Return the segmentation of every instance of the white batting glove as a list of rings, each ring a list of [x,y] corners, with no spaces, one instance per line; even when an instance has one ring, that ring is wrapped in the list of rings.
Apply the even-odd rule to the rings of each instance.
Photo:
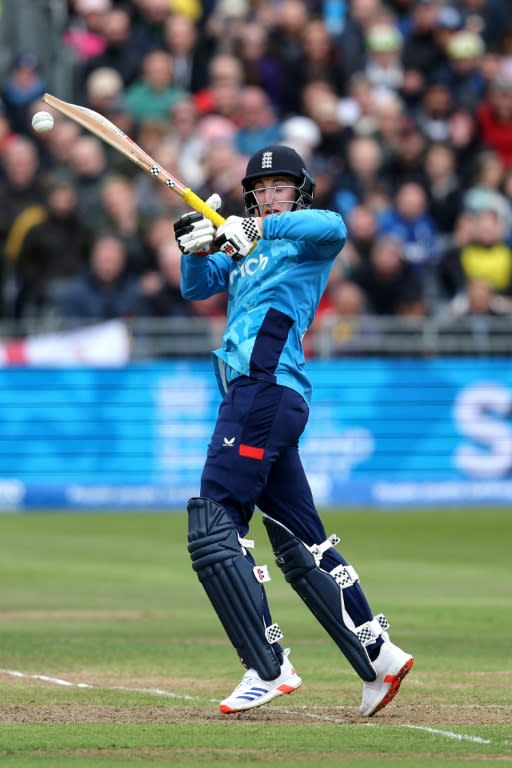
[[[262,224],[260,218],[244,218],[237,216],[230,216],[218,229],[214,244],[217,249],[222,251],[236,261],[241,259],[253,249],[257,240],[261,239],[262,235]]]
[[[174,224],[175,237],[178,245],[182,253],[186,254],[207,252],[216,236],[216,230],[214,224],[200,213],[188,213],[180,217]],[[206,204],[217,211],[221,204],[221,199],[219,195],[215,193],[206,200]]]

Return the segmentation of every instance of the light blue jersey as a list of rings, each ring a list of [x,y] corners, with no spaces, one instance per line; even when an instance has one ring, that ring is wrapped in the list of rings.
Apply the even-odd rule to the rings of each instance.
[[[252,252],[236,263],[221,251],[208,256],[182,255],[181,291],[185,299],[200,300],[223,291],[228,292],[227,322],[221,347],[213,352],[216,372],[222,391],[234,377],[244,375],[270,381],[297,390],[309,404],[311,396],[311,384],[306,374],[302,339],[313,320],[334,261],[346,242],[347,231],[341,216],[334,212],[314,209],[273,214],[263,219],[263,237]]]

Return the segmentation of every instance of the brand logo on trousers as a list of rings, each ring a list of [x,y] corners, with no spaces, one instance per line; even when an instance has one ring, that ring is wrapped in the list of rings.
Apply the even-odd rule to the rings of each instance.
[[[224,437],[223,442],[223,447],[234,447],[235,439],[235,437],[230,438]]]

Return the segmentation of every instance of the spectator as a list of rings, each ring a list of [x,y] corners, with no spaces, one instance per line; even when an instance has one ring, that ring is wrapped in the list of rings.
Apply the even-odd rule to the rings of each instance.
[[[243,155],[250,156],[264,146],[278,143],[281,138],[281,128],[269,98],[263,88],[256,86],[245,86],[240,90],[239,103],[239,114],[237,122],[237,131],[234,137],[234,144],[238,152]]]
[[[504,28],[505,30],[510,18],[510,8],[507,0],[460,0],[460,6],[465,18],[465,23],[469,28],[473,27],[482,34],[484,42],[488,45],[499,44]]]
[[[103,143],[91,135],[83,135],[78,138],[71,149],[69,157],[69,167],[73,175],[73,180],[77,191],[79,212],[89,228],[93,229],[97,228],[103,214],[101,209],[100,192],[101,185],[108,173],[107,155]]]
[[[502,161],[507,168],[512,167],[512,75],[503,71],[490,84],[488,95],[480,104],[477,111],[478,129],[478,136],[480,141],[484,146],[497,152]]]
[[[111,0],[72,0],[72,8],[74,12],[62,38],[65,45],[74,51],[78,60],[86,60],[103,53],[106,47],[106,42],[102,32],[105,13],[111,9]]]
[[[318,138],[316,138],[312,149],[315,155],[323,159],[327,164],[331,173],[335,176],[343,170],[343,159],[346,155],[348,143],[353,137],[354,133],[351,127],[343,125],[340,117],[339,100],[332,94],[325,94],[320,99],[313,101],[310,111],[312,121],[317,127]],[[301,118],[289,118],[292,120]]]
[[[197,189],[203,180],[200,159],[203,147],[199,132],[199,116],[193,98],[189,97],[181,100],[171,109],[169,129],[165,141],[175,152],[177,160],[177,170],[179,177],[193,189]]]
[[[98,231],[105,230],[114,233],[124,241],[126,255],[126,271],[131,275],[138,277],[153,268],[155,264],[148,264],[145,242],[145,235],[148,225],[147,218],[138,210],[136,193],[133,182],[128,177],[117,175],[109,175],[103,182],[100,188],[100,196],[102,207],[103,217],[98,226]]]
[[[428,181],[426,186],[429,203],[428,210],[436,225],[440,238],[440,246],[443,250],[451,244],[452,234],[458,217],[462,209],[463,203],[463,195],[459,178],[456,171],[456,154],[449,143],[439,142],[431,145],[427,150],[425,157],[425,169]]]
[[[140,56],[131,39],[132,33],[131,18],[128,10],[120,6],[115,6],[105,13],[101,28],[101,32],[106,42],[105,50],[101,53],[86,60],[79,66],[77,75],[79,96],[82,102],[85,98],[85,84],[93,70],[100,68],[112,68],[120,74],[125,87],[131,85],[140,74]]]
[[[366,38],[367,52],[367,59],[364,71],[373,88],[385,88],[396,90],[401,87],[403,79],[403,67],[401,58],[402,44],[402,36],[392,21],[375,23],[369,27]]]
[[[189,302],[183,299],[180,289],[181,267],[181,252],[174,240],[168,238],[158,246],[156,256],[157,269],[147,273],[141,278],[140,285],[146,304],[146,314],[150,317],[165,317],[188,316],[194,314]]]
[[[450,303],[444,316],[440,318],[440,331],[442,336],[446,336],[445,345],[449,339],[453,352],[459,356],[467,352],[472,355],[478,354],[491,355],[494,347],[495,326],[496,318],[510,316],[512,309],[512,303],[509,299],[499,295],[494,291],[487,281],[480,279],[474,279],[469,281],[464,290],[453,299]]]
[[[450,127],[450,119],[455,107],[451,91],[447,85],[441,81],[433,79],[427,83],[415,114],[415,119],[420,130],[427,139],[432,142],[446,141],[449,137]]]
[[[473,212],[470,218],[471,232],[467,242],[449,251],[442,259],[439,266],[440,284],[449,300],[465,289],[469,282],[476,279],[486,281],[495,292],[502,295],[512,295],[512,251],[505,238],[505,223],[498,211],[489,207],[483,207],[478,211]]]
[[[115,109],[120,103],[124,86],[121,76],[118,71],[110,67],[97,67],[88,77],[85,83],[86,106],[108,117],[110,117]]]
[[[312,19],[307,21],[302,31],[301,42],[301,48],[298,60],[289,65],[284,65],[285,95],[285,106],[288,112],[298,113],[300,106],[300,95],[303,88],[307,83],[320,80],[329,83],[333,91],[339,98],[344,93],[346,85],[346,75],[340,47],[334,43],[328,32],[326,25],[321,19]]]
[[[39,162],[36,148],[33,142],[28,138],[19,136],[9,144],[2,156],[2,162],[4,177],[0,182],[0,241],[3,246],[3,257],[12,263],[17,259],[24,236],[30,227],[39,222],[44,214],[44,207],[45,197],[41,178],[38,173],[39,169]]]
[[[194,101],[199,115],[216,114],[232,120],[237,113],[240,90],[243,84],[243,72],[241,62],[233,55],[225,53],[216,53],[210,60],[208,70],[208,82],[206,88],[194,94]]]
[[[278,118],[285,116],[283,97],[284,77],[284,70],[282,59],[271,53],[269,49],[268,31],[262,24],[250,21],[241,25],[234,42],[234,49],[242,64],[243,72],[243,80],[246,85],[258,86],[264,90],[270,100]]]
[[[347,148],[346,166],[337,181],[336,208],[344,217],[349,216],[354,206],[363,202],[366,194],[372,189],[385,181],[383,170],[383,159],[381,147],[376,139],[369,136],[356,136],[349,141]]]
[[[468,185],[472,180],[474,172],[475,157],[482,147],[478,135],[477,121],[474,114],[466,109],[456,109],[451,116],[449,124],[450,128],[448,140],[455,153],[457,162],[457,171],[463,187]]]
[[[76,190],[69,175],[55,173],[46,180],[47,202],[43,220],[29,229],[22,243],[16,266],[18,289],[15,308],[15,317],[36,317],[51,312],[64,280],[79,273],[85,264],[89,234],[78,213]]]
[[[424,156],[428,143],[425,137],[414,120],[409,117],[405,116],[400,124],[398,136],[399,141],[387,154],[382,172],[388,181],[390,187],[395,191],[405,182],[412,181],[426,186],[426,177],[424,165]]]
[[[453,35],[448,44],[447,49],[449,64],[438,68],[438,77],[443,79],[450,90],[455,104],[460,107],[474,110],[485,95],[487,83],[480,69],[482,57],[485,49],[481,38],[478,34],[462,30]]]
[[[369,305],[369,311],[375,314],[385,316],[394,315],[405,299],[410,297],[413,288],[417,296],[422,294],[422,282],[410,263],[405,260],[404,255],[403,243],[395,237],[387,235],[376,237],[371,250],[369,262],[354,269],[351,276],[352,280],[357,283],[366,295]]]
[[[211,53],[210,48],[203,39],[199,38],[197,28],[192,19],[185,15],[178,13],[171,13],[167,18],[164,24],[164,47],[172,56],[174,63],[174,81],[176,85],[186,92],[193,94],[206,87],[208,78],[208,63]]]
[[[135,83],[127,88],[123,97],[123,106],[134,119],[139,122],[149,119],[166,119],[176,103],[187,95],[174,81],[174,63],[171,55],[164,51],[153,51],[145,56],[142,62],[142,73]]]
[[[104,233],[99,236],[93,244],[90,255],[90,264],[80,275],[70,280],[56,305],[57,312],[63,318],[84,321],[103,321],[118,318],[128,319],[144,314],[145,304],[137,279],[126,274],[126,249],[121,239],[115,235]]]
[[[376,23],[389,21],[390,17],[389,9],[384,7],[381,0],[353,0],[350,4],[350,12],[346,20],[340,40],[340,46],[344,53],[344,62],[346,75],[349,79],[355,74],[364,72],[367,62],[367,37],[370,27]]]
[[[358,265],[363,266],[369,263],[374,243],[377,236],[378,226],[378,219],[374,211],[368,205],[360,204],[353,208],[347,220],[347,224],[350,237],[350,244],[354,250]]]
[[[5,111],[12,128],[16,133],[30,135],[31,129],[29,114],[31,104],[42,96],[47,88],[46,84],[41,72],[39,58],[30,51],[22,51],[14,56],[10,69],[0,88],[0,94]]]
[[[438,15],[441,7],[441,0],[418,0],[411,6],[410,27],[402,49],[402,62],[405,70],[411,70],[421,73],[433,73],[444,59],[444,52],[438,41],[436,35]]]
[[[345,356],[363,355],[368,351],[379,349],[379,343],[380,329],[375,317],[369,314],[365,294],[358,284],[348,280],[332,283],[328,289],[331,299],[331,308],[320,317],[319,322],[315,324],[314,332],[316,339],[315,346],[321,356],[323,346],[327,349],[329,354],[336,357]]]
[[[438,248],[438,230],[428,211],[428,198],[424,187],[415,181],[403,183],[398,189],[394,199],[394,206],[381,221],[379,227],[379,233],[396,237],[402,244],[404,260],[425,280],[428,276],[439,255]]]

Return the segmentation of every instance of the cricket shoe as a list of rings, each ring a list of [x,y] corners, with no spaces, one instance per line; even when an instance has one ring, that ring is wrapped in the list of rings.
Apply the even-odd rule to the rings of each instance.
[[[364,682],[362,700],[359,710],[362,716],[371,717],[388,705],[397,693],[403,679],[411,669],[414,663],[414,658],[389,641],[383,643],[378,657],[373,663],[377,676],[375,682]]]
[[[293,693],[302,683],[302,679],[298,675],[288,658],[290,649],[284,649],[283,654],[283,662],[281,666],[281,673],[279,677],[269,681],[263,680],[253,668],[248,669],[241,681],[229,696],[221,702],[219,708],[221,713],[226,714],[234,713],[263,705],[280,695]]]

